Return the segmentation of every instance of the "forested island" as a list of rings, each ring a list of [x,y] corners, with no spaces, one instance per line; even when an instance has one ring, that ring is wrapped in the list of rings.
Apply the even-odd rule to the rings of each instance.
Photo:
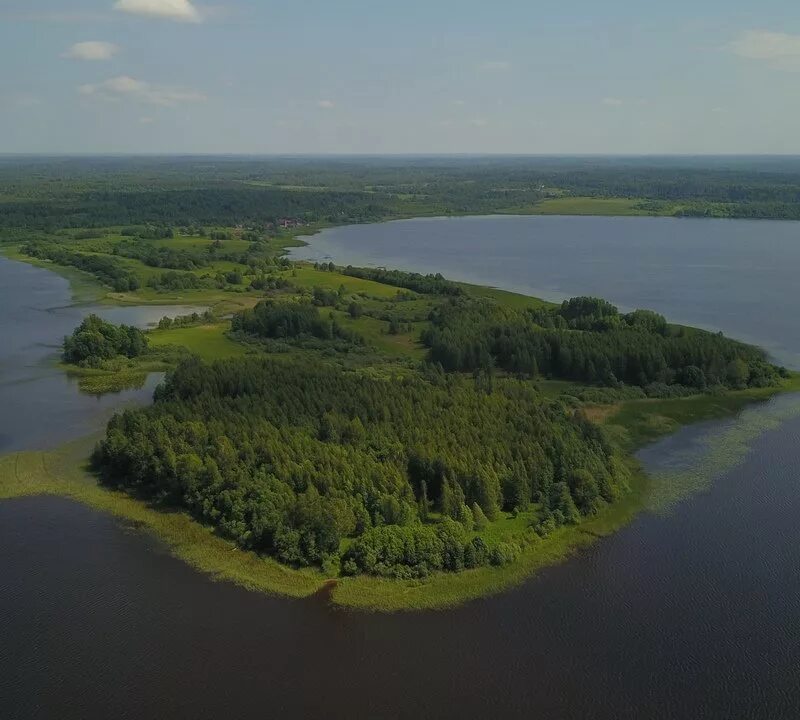
[[[623,316],[606,301],[589,298],[572,299],[559,306],[514,310],[493,301],[467,298],[440,300],[430,312],[430,327],[421,334],[428,351],[418,367],[378,374],[323,361],[361,348],[365,342],[356,329],[344,329],[314,303],[342,308],[354,302],[336,293],[304,299],[285,291],[233,316],[232,330],[257,343],[265,339],[276,357],[250,357],[207,364],[195,358],[182,362],[159,389],[153,407],[122,413],[113,419],[92,460],[106,482],[131,489],[169,505],[186,507],[198,520],[212,525],[243,547],[266,553],[291,566],[317,565],[334,574],[367,573],[397,578],[427,577],[430,573],[514,562],[528,542],[594,514],[629,491],[629,472],[620,448],[565,397],[547,398],[538,390],[537,379],[576,380],[625,395],[629,391],[659,398],[777,385],[789,373],[770,364],[760,350],[711,333],[668,325],[662,316],[644,310]],[[484,531],[504,513],[525,517],[528,527],[495,543]],[[403,285],[426,286],[425,278],[403,273],[394,279]],[[292,352],[298,347],[321,356],[318,361]],[[447,281],[430,278],[430,286],[445,291]],[[67,350],[78,342],[69,337]]]
[[[55,178],[33,181],[18,169],[11,189],[8,166],[0,165],[0,187],[6,187],[3,238],[6,255],[77,277],[102,302],[114,304],[189,304],[209,309],[162,321],[147,331],[88,316],[63,343],[62,362],[86,390],[100,394],[166,370],[151,406],[116,413],[91,455],[91,485],[72,482],[67,493],[125,516],[148,512],[148,523],[196,565],[260,589],[302,595],[333,579],[342,602],[388,609],[443,606],[498,589],[630,519],[646,481],[630,453],[641,443],[691,420],[719,415],[798,384],[795,376],[772,363],[762,350],[715,333],[677,325],[647,308],[625,313],[601,298],[576,297],[559,304],[450,280],[438,274],[288,261],[282,251],[322,225],[383,219],[415,212],[517,211],[564,200],[572,191],[606,204],[633,181],[624,163],[606,166],[604,179],[575,161],[530,167],[514,161],[469,168],[454,164],[389,167],[364,161],[357,173],[348,163],[281,161],[269,166],[222,160],[211,168],[187,159],[181,172],[159,176],[153,165],[106,165],[113,189],[100,192],[95,167],[66,163],[74,178],[61,189],[58,202],[44,198]],[[755,176],[732,161],[731,168],[698,168],[692,198],[732,214],[775,213],[793,191],[791,167]],[[668,163],[650,167],[626,210],[662,212],[671,201],[676,168]],[[168,527],[175,510],[214,534],[179,541]],[[151,172],[160,178],[147,192],[132,186]],[[245,550],[248,561],[224,559],[222,548]],[[490,189],[502,175],[503,193]]]

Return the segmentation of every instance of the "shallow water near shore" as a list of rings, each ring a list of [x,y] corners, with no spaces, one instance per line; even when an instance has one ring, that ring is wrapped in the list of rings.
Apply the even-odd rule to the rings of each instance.
[[[79,392],[77,383],[56,366],[62,340],[90,313],[96,313],[110,321],[146,327],[166,315],[173,316],[191,313],[196,308],[177,306],[116,307],[97,305],[73,305],[68,281],[50,271],[7,259],[0,254],[0,333],[4,341],[0,345],[0,453],[29,449],[52,448],[62,443],[100,430],[114,409],[126,404],[148,402],[159,379],[159,375],[152,374],[141,388],[97,397]]]

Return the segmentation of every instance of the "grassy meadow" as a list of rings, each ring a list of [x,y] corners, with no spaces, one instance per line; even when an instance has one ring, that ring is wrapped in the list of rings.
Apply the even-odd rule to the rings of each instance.
[[[633,216],[652,215],[653,213],[641,208],[642,201],[637,199],[563,196],[539,201],[531,210],[531,214],[550,215],[579,215],[602,216]]]

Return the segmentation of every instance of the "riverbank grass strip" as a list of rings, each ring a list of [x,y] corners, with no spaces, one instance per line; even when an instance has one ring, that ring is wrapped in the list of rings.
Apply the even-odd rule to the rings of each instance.
[[[634,472],[633,490],[618,503],[576,527],[562,527],[546,538],[534,540],[517,562],[501,568],[486,567],[460,573],[439,573],[424,581],[406,582],[383,579],[366,575],[332,581],[315,570],[294,570],[265,557],[238,548],[181,512],[155,508],[124,493],[102,487],[84,465],[91,446],[90,440],[67,444],[52,452],[36,451],[22,452],[0,457],[0,500],[41,495],[52,495],[74,500],[151,533],[164,542],[173,555],[216,580],[228,581],[254,591],[296,598],[308,597],[330,585],[333,604],[356,609],[388,612],[406,610],[443,609],[453,607],[472,599],[500,592],[522,582],[538,569],[561,561],[578,550],[625,525],[636,514],[646,481],[641,472]]]
[[[128,495],[101,487],[85,467],[85,460],[92,442],[84,441],[70,444],[51,452],[33,451],[0,456],[0,500],[37,495],[54,495],[78,501],[98,511],[110,514],[139,528],[153,533],[166,544],[175,556],[217,580],[226,580],[252,590],[298,598],[306,597],[318,591],[324,585],[324,579],[319,572],[293,570],[273,561],[242,550],[191,519],[187,514],[156,509]]]

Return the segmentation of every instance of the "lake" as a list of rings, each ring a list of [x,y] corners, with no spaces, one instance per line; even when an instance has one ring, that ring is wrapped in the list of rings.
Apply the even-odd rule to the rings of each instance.
[[[265,716],[287,718],[543,718],[557,720],[795,718],[800,704],[800,480],[800,397],[784,396],[746,410],[736,419],[689,427],[641,452],[641,459],[654,478],[649,508],[624,529],[507,592],[448,611],[385,615],[332,609],[321,596],[299,601],[267,597],[197,574],[142,534],[68,500],[30,497],[0,504],[0,717],[13,719],[202,718]],[[568,266],[550,295],[597,291],[627,306],[665,307],[650,302],[654,296],[681,305],[666,289],[643,284],[641,303],[628,287],[605,292],[572,284]],[[761,301],[750,315],[787,330],[771,344],[773,352],[796,356],[800,348],[783,287],[784,302],[773,307]],[[473,278],[456,268],[467,261],[457,257],[448,276],[522,289],[522,285],[500,282],[501,266],[481,277],[477,237],[467,243]],[[59,340],[43,330],[16,353],[38,373]],[[728,282],[703,281],[691,291],[699,298],[710,287],[708,302],[724,305],[722,287],[727,287],[730,303],[741,308],[737,270]],[[13,324],[34,304],[28,291],[4,295],[11,307],[0,316],[0,329],[14,337]],[[67,291],[60,278],[45,272],[35,305],[54,309],[61,303],[47,294]],[[338,245],[353,233],[368,247],[368,233],[396,232],[397,223],[335,230]],[[787,266],[795,256],[788,239],[793,224],[748,224],[761,242],[778,226],[787,246]],[[484,251],[484,264],[516,223],[501,217]],[[681,277],[682,254],[661,250],[662,277]],[[405,267],[412,270],[432,235],[407,241]],[[332,241],[325,232],[304,252],[332,254],[338,263],[361,262],[317,243]],[[420,221],[418,227],[470,227],[469,221]],[[736,313],[721,316],[719,326],[735,335]],[[15,423],[0,400],[0,420],[13,430]],[[671,497],[669,488],[685,485],[683,499]],[[375,264],[395,265],[372,250]],[[493,227],[489,219],[477,219],[476,226]],[[631,262],[628,275],[643,273]],[[585,218],[574,218],[588,234]],[[685,293],[686,279],[673,293]]]
[[[0,256],[0,332],[4,341],[0,345],[0,453],[20,450],[49,448],[100,430],[114,409],[126,403],[141,403],[149,401],[160,378],[155,374],[149,377],[143,387],[98,397],[81,393],[76,380],[68,378],[56,365],[64,336],[70,334],[87,314],[96,313],[109,321],[147,327],[166,315],[172,317],[191,313],[198,308],[178,306],[115,307],[111,306],[73,305],[68,281],[54,273]]]
[[[419,272],[440,272],[450,279],[499,287],[558,302],[576,295],[594,295],[613,301],[626,310],[645,308],[660,311],[672,321],[717,330],[765,347],[784,365],[800,368],[800,329],[791,300],[800,284],[800,222],[628,217],[493,216],[483,217],[417,219],[328,229],[306,240],[309,246],[291,249],[293,259],[332,260],[341,265],[382,266]]]
[[[6,719],[105,720],[111,718],[209,719],[222,717],[341,718],[551,718],[555,720],[650,720],[747,718],[770,720],[796,718],[800,700],[800,546],[798,462],[800,418],[794,417],[755,441],[746,462],[716,478],[710,490],[681,503],[669,514],[642,514],[630,525],[559,566],[546,569],[516,589],[450,611],[384,615],[330,609],[322,597],[298,601],[266,597],[201,576],[138,533],[68,500],[45,498],[0,502],[0,710]],[[653,471],[671,467],[673,456],[696,451],[715,426],[688,429],[646,451],[643,459]],[[781,409],[774,406],[753,411],[756,415]]]

